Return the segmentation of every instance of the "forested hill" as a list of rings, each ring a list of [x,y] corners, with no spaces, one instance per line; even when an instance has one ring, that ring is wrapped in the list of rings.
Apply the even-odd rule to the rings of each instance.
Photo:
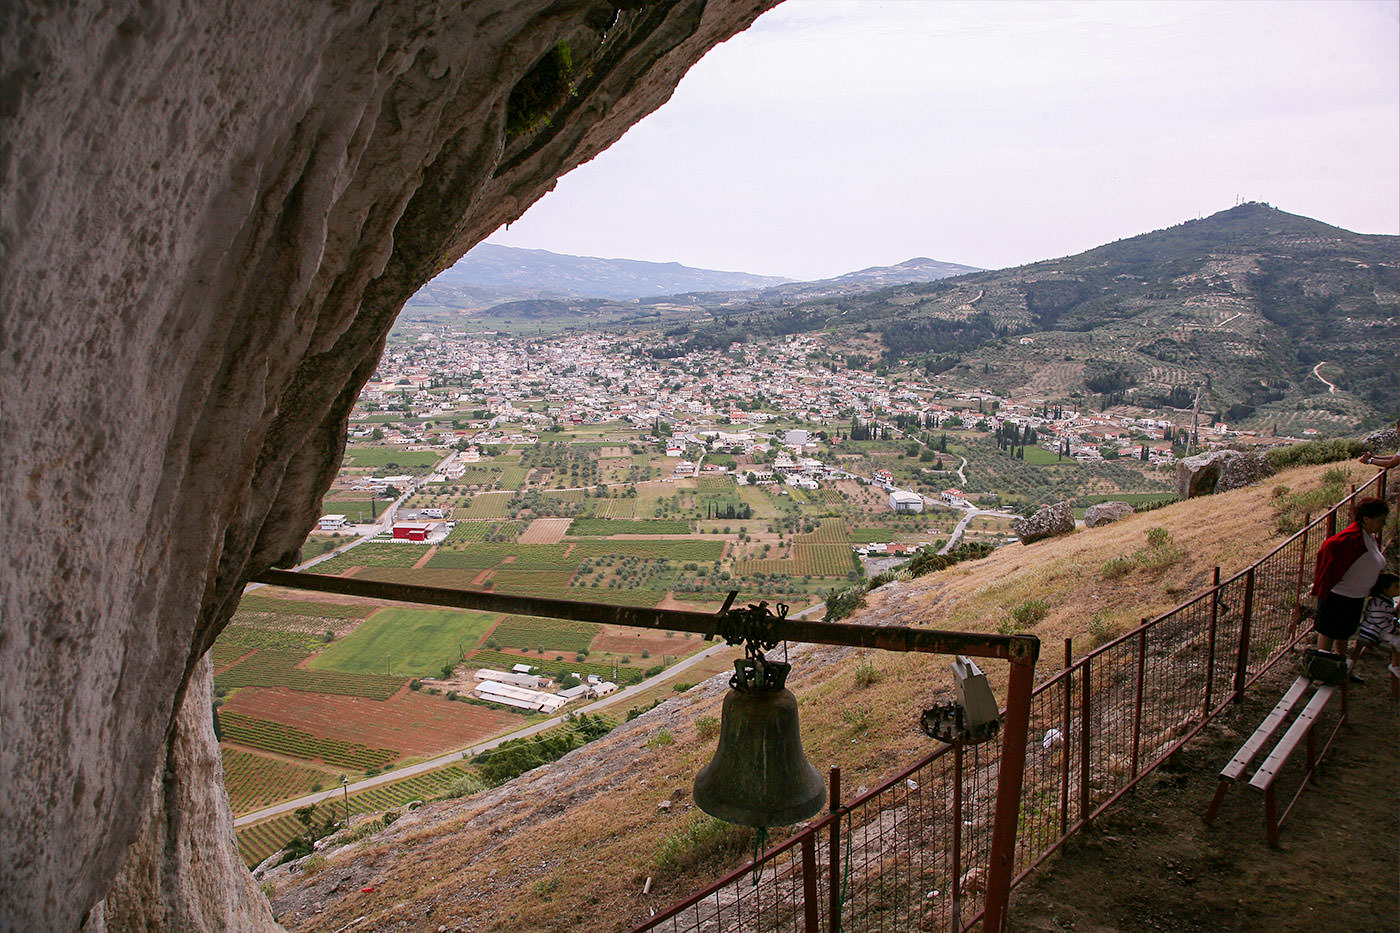
[[[1151,406],[1182,403],[1202,385],[1208,405],[1230,421],[1260,421],[1306,410],[1353,425],[1393,417],[1398,397],[1394,348],[1400,344],[1400,237],[1358,234],[1251,202],[1198,220],[1108,244],[1077,255],[1008,269],[790,304],[784,308],[731,306],[720,320],[673,334],[692,347],[716,347],[762,335],[827,331],[836,345],[844,334],[867,345],[874,335],[884,366],[910,365],[928,375],[947,372],[950,379],[1014,395],[1077,398],[1103,405],[1125,401]]]

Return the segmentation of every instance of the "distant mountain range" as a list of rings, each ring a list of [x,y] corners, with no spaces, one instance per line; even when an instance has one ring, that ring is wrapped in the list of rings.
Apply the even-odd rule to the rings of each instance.
[[[780,277],[692,268],[675,263],[569,256],[546,251],[480,244],[423,288],[409,302],[410,312],[429,309],[478,311],[513,302],[602,300],[623,301],[669,297],[704,306],[723,304],[739,294],[756,292],[790,297],[843,293],[870,287],[933,280],[980,270],[974,267],[917,257],[894,266],[869,268],[816,283],[799,283]]]

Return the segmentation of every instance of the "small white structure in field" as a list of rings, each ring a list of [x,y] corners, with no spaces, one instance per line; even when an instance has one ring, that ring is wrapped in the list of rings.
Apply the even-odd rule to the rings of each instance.
[[[347,525],[347,516],[342,514],[330,514],[322,516],[319,520],[319,530],[326,532],[333,532],[339,530]]]

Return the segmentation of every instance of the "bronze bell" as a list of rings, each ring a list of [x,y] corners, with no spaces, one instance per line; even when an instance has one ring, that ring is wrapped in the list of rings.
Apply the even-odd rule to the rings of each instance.
[[[793,824],[816,814],[826,801],[826,789],[820,774],[807,760],[801,747],[796,696],[783,685],[791,665],[766,661],[760,656],[735,661],[736,671],[723,704],[718,748],[712,760],[695,778],[693,793],[696,804],[705,812],[727,822],[759,828]]]

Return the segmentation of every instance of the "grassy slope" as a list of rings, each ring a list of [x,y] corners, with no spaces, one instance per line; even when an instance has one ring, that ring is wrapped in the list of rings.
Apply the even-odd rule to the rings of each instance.
[[[495,791],[468,800],[431,805],[356,847],[328,855],[329,870],[311,876],[273,875],[273,904],[280,921],[293,930],[335,930],[363,915],[371,926],[414,925],[431,910],[432,926],[451,918],[494,930],[626,929],[646,915],[645,902],[659,909],[741,863],[753,834],[728,829],[689,849],[682,868],[661,869],[656,861],[660,844],[685,834],[696,814],[690,799],[691,782],[712,754],[713,742],[698,738],[696,720],[717,716],[726,685],[716,677],[584,749]],[[1003,548],[987,558],[870,594],[870,607],[850,620],[993,631],[1019,603],[1032,596],[1050,602],[1049,614],[1034,629],[1045,645],[1039,677],[1055,672],[1066,636],[1082,644],[1095,615],[1120,631],[1173,606],[1207,585],[1217,563],[1226,577],[1267,553],[1283,540],[1271,531],[1271,492],[1280,483],[1297,490],[1313,487],[1326,467],[1304,467],[1247,489],[1178,504],[1069,537]],[[872,784],[931,747],[917,726],[918,712],[949,695],[948,659],[817,647],[796,652],[790,686],[799,698],[806,755],[820,771],[839,763],[847,789]],[[1165,526],[1186,553],[1181,563],[1154,574],[1137,571],[1111,582],[1097,572],[1104,562],[1143,547],[1149,527]],[[345,876],[379,891],[373,898],[333,894],[331,888]],[[878,683],[861,688],[855,670],[869,662],[879,671]],[[1004,696],[1003,667],[987,665],[998,696]],[[646,878],[653,877],[652,894],[645,901],[638,895]],[[669,745],[655,740],[663,729],[675,740]]]

